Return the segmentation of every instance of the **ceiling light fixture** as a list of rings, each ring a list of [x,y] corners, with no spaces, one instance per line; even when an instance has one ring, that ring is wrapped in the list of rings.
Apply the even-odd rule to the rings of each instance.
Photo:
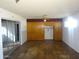
[[[44,19],[44,23],[45,22],[48,20]]]
[[[44,22],[48,21],[47,20],[47,15],[43,15]]]

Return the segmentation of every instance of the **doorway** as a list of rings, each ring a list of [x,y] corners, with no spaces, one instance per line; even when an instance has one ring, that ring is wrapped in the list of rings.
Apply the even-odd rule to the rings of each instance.
[[[44,31],[44,39],[49,40],[53,40],[53,26],[45,26]]]

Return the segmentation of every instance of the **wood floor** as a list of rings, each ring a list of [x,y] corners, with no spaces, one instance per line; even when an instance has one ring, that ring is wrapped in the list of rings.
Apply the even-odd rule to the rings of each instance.
[[[64,43],[62,42],[48,41],[29,41],[27,42],[23,45],[15,50],[15,52],[11,55],[10,59],[79,59],[79,54],[69,47]]]

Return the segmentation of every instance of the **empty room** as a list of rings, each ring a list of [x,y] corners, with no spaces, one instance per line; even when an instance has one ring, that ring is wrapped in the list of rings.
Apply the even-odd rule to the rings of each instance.
[[[0,59],[79,59],[79,5],[79,1],[77,0],[45,0],[0,0]]]

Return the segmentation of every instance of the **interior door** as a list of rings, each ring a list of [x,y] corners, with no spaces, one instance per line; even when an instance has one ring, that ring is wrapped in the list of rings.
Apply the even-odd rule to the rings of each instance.
[[[44,36],[46,40],[47,38],[48,40],[52,39],[53,41],[53,27],[51,26],[45,26],[44,32]]]

